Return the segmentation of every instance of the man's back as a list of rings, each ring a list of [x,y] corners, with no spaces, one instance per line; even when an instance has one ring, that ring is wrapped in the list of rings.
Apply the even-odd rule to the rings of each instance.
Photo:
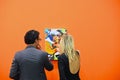
[[[11,70],[10,77],[16,77],[13,75],[17,75],[19,76],[19,80],[47,80],[45,74],[44,68],[46,68],[48,70],[52,70],[53,68],[53,66],[49,61],[47,57],[47,53],[44,52],[39,50],[32,46],[28,46],[26,49],[16,53],[15,57],[15,61],[14,59],[13,64],[15,64],[15,67],[12,67]],[[16,67],[18,67],[17,70],[17,74],[14,74],[14,71],[16,71]]]

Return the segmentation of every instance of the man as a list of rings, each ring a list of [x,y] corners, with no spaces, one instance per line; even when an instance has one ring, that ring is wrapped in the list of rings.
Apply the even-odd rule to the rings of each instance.
[[[39,32],[35,30],[31,30],[27,32],[24,37],[24,40],[27,45],[27,46],[24,50],[20,51],[15,54],[13,62],[11,67],[10,74],[10,78],[14,79],[15,80],[47,80],[45,73],[44,68],[48,70],[49,71],[53,69],[53,65],[51,63],[48,59],[47,53],[42,51],[39,48],[38,50],[39,46],[39,41],[41,40],[39,36]]]

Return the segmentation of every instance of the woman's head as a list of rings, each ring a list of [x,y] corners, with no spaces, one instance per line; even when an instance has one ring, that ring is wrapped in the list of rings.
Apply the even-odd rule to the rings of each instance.
[[[62,52],[63,53],[67,54],[65,55],[71,55],[68,53],[72,53],[70,52],[74,51],[74,41],[72,36],[70,35],[63,35],[62,39],[61,37],[60,45],[60,49]]]

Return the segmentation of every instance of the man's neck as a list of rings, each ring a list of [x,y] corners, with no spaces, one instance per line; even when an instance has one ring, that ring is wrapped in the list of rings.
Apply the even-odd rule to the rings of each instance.
[[[28,46],[32,46],[36,47],[36,45],[34,44],[28,44]]]

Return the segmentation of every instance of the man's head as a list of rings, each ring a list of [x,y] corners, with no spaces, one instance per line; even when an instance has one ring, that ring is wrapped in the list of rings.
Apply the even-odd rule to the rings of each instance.
[[[24,37],[24,40],[26,44],[35,44],[33,43],[37,42],[35,41],[40,39],[39,36],[40,33],[38,31],[34,30],[30,30],[27,32],[26,33]]]

